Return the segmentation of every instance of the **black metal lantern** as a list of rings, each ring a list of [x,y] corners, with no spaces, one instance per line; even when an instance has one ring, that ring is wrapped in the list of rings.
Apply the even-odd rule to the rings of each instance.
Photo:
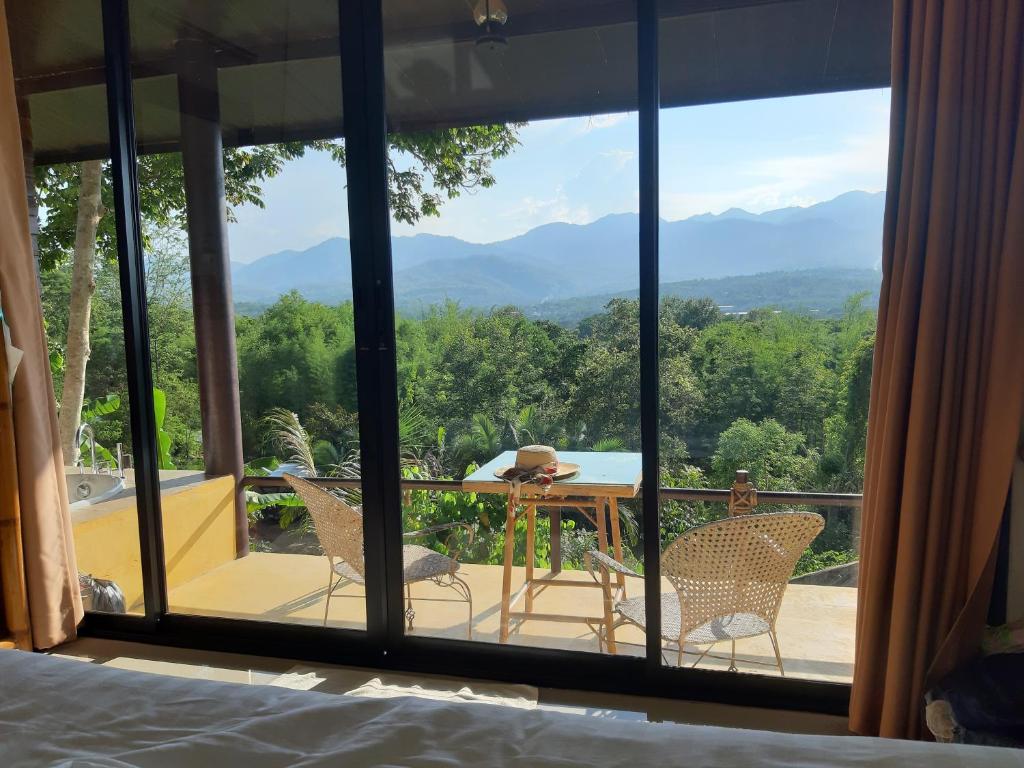
[[[501,32],[501,28],[508,22],[508,10],[503,0],[479,0],[473,11],[475,23],[481,28],[481,33],[477,38],[475,42],[477,46],[492,50],[502,49],[508,45],[508,38]]]

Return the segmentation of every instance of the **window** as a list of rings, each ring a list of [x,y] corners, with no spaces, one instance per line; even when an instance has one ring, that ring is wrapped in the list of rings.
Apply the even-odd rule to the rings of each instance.
[[[409,633],[596,653],[605,606],[600,583],[584,569],[589,550],[606,549],[642,574],[642,546],[638,526],[640,459],[637,314],[607,295],[637,281],[638,202],[635,20],[629,8],[592,24],[572,20],[567,4],[542,2],[507,11],[500,3],[478,5],[476,16],[460,3],[408,16],[393,2],[384,4],[392,234],[404,494],[405,570],[414,572],[426,546],[446,556],[437,565],[457,570],[409,583]],[[509,522],[510,483],[495,474],[515,465],[519,449],[538,445],[552,448],[569,476],[543,493],[525,491]],[[602,297],[584,318],[572,316],[585,297]],[[422,538],[410,538],[416,531],[456,523],[460,526]]]
[[[812,682],[849,680],[856,590],[835,584],[853,572],[874,314],[887,114],[889,4],[802,0],[788,3],[660,2],[655,21],[647,4],[615,1],[270,0],[177,4],[111,0],[104,41],[99,5],[83,5],[57,24],[27,3],[9,2],[36,182],[41,278],[58,398],[64,400],[69,370],[84,371],[83,401],[67,411],[91,424],[83,475],[125,480],[116,518],[98,504],[74,509],[80,565],[123,591],[127,610],[167,618],[146,629],[208,643],[207,632],[270,652],[292,638],[309,655],[459,672],[471,659],[476,674],[497,674],[510,659],[531,660],[555,685],[611,676],[639,692],[685,680],[677,666],[730,667],[730,643],[700,657],[710,641],[740,636],[735,667],[774,674],[779,649],[788,679],[757,683],[842,710],[842,688]],[[794,508],[822,515],[823,528],[794,535],[786,573],[736,575],[735,562],[765,560],[768,515],[719,546],[724,558],[708,565],[677,543],[693,528],[748,510],[756,489],[759,513]],[[685,580],[787,586],[777,617],[737,603],[686,629],[682,649],[670,637],[686,623]],[[139,219],[146,287],[144,304],[114,269],[141,256],[116,252],[111,210]],[[82,172],[92,168],[104,207],[84,241],[94,263],[75,272]],[[110,196],[110,157],[136,153],[138,205]],[[73,288],[94,284],[88,344],[70,333]],[[132,454],[158,458],[139,478],[160,500],[136,505],[130,489]],[[659,395],[640,373],[655,340],[640,324],[658,314]],[[148,349],[125,351],[121,312],[134,324],[149,316]],[[550,447],[565,465],[548,491],[527,462],[550,465],[551,456],[530,446]],[[153,402],[155,421],[140,454],[127,424]],[[106,82],[117,127],[134,120],[136,147],[109,139]],[[132,94],[121,94],[103,55],[131,64]],[[651,247],[656,226],[660,235],[660,297],[651,302]],[[658,68],[661,108],[657,113],[637,74]],[[126,403],[127,382],[143,370],[155,389]],[[647,645],[648,610],[657,610],[666,642]],[[658,434],[640,431],[645,402],[659,406]],[[641,163],[660,150],[660,211],[654,208],[654,168]],[[662,600],[644,595],[660,553]],[[653,68],[648,36],[656,20],[662,54]],[[107,617],[93,624],[133,632],[139,624]],[[77,526],[87,522],[100,532],[84,547]],[[146,547],[146,527],[160,521],[156,545]],[[660,450],[660,472],[641,472]]]
[[[78,3],[72,16],[59,22],[40,6],[12,5],[12,27],[25,33],[11,36],[24,134],[26,166],[29,176],[31,222],[51,370],[79,574],[85,607],[91,611],[135,614],[145,612],[137,511],[132,501],[134,481],[134,449],[130,428],[118,255],[114,232],[102,42],[97,36],[77,38],[74,45],[59,46],[67,24],[97,33],[100,28],[100,3]],[[71,77],[48,76],[53,70],[92,67],[88,84],[78,87]]]
[[[857,591],[858,528],[876,307],[878,302],[888,137],[888,90],[880,89],[701,104],[708,63],[730,49],[729,64],[718,73],[723,88],[749,88],[770,76],[811,77],[804,60],[829,27],[815,4],[685,15],[671,3],[661,4],[660,216],[660,331],[663,578],[672,584],[670,605],[681,605],[683,646],[666,642],[665,665],[741,671],[848,683],[852,680]],[[843,42],[826,63],[825,77],[849,65]],[[828,18],[848,30],[849,17]],[[814,503],[821,492],[834,497]]]

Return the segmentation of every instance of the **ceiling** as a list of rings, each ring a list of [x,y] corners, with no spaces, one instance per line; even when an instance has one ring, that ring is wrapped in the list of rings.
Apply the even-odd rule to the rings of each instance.
[[[414,131],[446,126],[620,112],[637,108],[635,3],[631,0],[508,0],[507,46],[493,50],[475,44],[479,33],[468,0],[384,0],[384,31],[388,119],[393,131]],[[226,146],[340,136],[343,130],[336,0],[133,0],[130,4],[136,130],[142,153],[176,149],[179,123],[174,44],[184,37],[206,41],[217,53],[222,130]],[[667,107],[884,86],[888,84],[891,0],[664,0],[659,4],[661,103]],[[7,0],[17,83],[28,107],[36,163],[48,163],[107,156],[108,150],[102,42],[99,0]]]

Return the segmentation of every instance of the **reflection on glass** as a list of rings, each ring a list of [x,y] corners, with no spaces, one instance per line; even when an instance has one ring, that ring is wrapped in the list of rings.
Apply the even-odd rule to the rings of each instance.
[[[347,240],[346,181],[341,132],[341,68],[337,28],[337,3],[329,0],[254,4],[233,0],[179,4],[134,0],[130,9],[135,108],[153,376],[156,392],[166,576],[170,612],[357,629],[365,627],[361,525],[338,522],[359,518],[359,464],[350,255]],[[240,489],[235,476],[255,477]]]
[[[86,610],[119,613],[142,613],[143,607],[137,516],[130,499],[134,480],[118,268],[113,216],[102,42],[72,32],[85,28],[100,29],[100,3],[82,2],[57,19],[50,5],[25,3],[8,4],[14,71],[19,84],[19,105],[27,171],[30,218],[53,387],[82,595]],[[76,80],[65,73],[83,70],[93,72],[92,79]]]
[[[739,9],[708,16],[679,14],[666,2],[661,27],[662,106],[659,131],[661,329],[662,589],[664,665],[851,682],[856,609],[859,511],[875,323],[886,168],[889,95],[884,89],[686,106],[688,96],[712,85],[724,94],[737,85],[769,92],[771,77],[813,76],[785,56],[765,59],[756,73],[750,46],[738,44],[756,15],[765,39],[753,45],[772,47],[790,30],[794,58],[803,55],[820,25],[805,9]],[[699,39],[709,56],[728,57],[731,67],[714,81],[699,63],[681,65]],[[806,497],[819,491],[845,495],[825,504]],[[721,37],[702,39],[700,30],[714,22]]]
[[[638,521],[640,483],[638,287],[638,198],[635,23],[629,3],[592,17],[587,3],[436,4],[411,17],[396,3],[384,3],[393,255],[402,445],[407,633],[590,652],[642,653],[641,646],[611,648],[604,636],[615,600],[642,594],[642,581],[625,576],[625,571],[643,573]],[[596,560],[592,574],[586,566],[593,550],[623,569],[605,579]]]

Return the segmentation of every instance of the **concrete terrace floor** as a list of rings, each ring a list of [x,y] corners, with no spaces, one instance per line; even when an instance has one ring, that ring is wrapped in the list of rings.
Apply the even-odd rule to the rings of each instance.
[[[295,554],[255,553],[220,566],[169,592],[169,610],[176,613],[316,625],[322,624],[328,571],[327,557]],[[790,584],[784,598],[776,630],[787,677],[846,682],[852,679],[857,589]],[[455,591],[426,582],[413,584],[414,634],[466,639],[467,604],[456,599]],[[463,564],[459,573],[471,586],[474,601],[473,640],[496,643],[498,639],[502,571],[500,566]],[[513,633],[509,643],[598,653],[597,637],[583,623],[526,622]],[[601,615],[600,589],[547,588],[535,600],[534,611],[575,615]],[[348,584],[336,590],[330,604],[329,626],[359,629],[365,626],[365,602],[361,585]],[[739,671],[778,675],[776,668],[750,662],[775,662],[767,635],[736,642]],[[638,629],[625,626],[616,631],[619,653],[643,654],[644,635]],[[564,571],[556,579],[591,581],[582,571]],[[643,582],[629,578],[627,585],[630,597],[643,594]],[[727,668],[728,662],[704,658],[700,668]],[[524,569],[518,566],[513,573],[513,593],[522,580]],[[711,652],[727,655],[728,643],[721,643]],[[675,649],[666,649],[666,658],[674,665],[676,657]],[[685,655],[682,663],[691,665],[697,656]],[[662,591],[672,591],[666,581]]]

